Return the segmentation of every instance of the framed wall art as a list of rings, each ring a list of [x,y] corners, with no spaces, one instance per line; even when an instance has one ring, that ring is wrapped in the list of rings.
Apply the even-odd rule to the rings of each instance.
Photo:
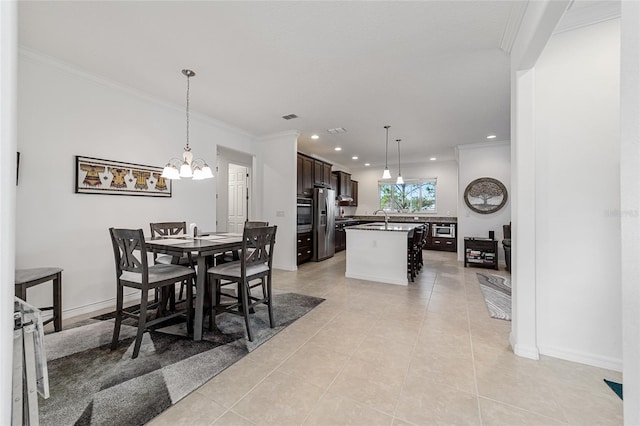
[[[482,177],[471,182],[466,188],[464,194],[464,200],[467,206],[473,211],[482,214],[488,214],[493,213],[501,209],[506,204],[508,196],[506,188],[501,182],[495,179],[487,177]]]
[[[87,194],[128,195],[138,196],[171,197],[172,193],[171,180],[161,177],[163,168],[88,157],[75,156],[75,193]]]

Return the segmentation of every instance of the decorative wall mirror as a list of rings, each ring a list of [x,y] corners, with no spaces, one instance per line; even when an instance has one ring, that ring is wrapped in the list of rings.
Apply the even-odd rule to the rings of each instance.
[[[464,200],[467,206],[473,211],[482,214],[488,214],[493,213],[499,210],[506,204],[508,196],[506,188],[501,182],[495,179],[487,177],[482,177],[471,182],[466,188],[464,194]]]

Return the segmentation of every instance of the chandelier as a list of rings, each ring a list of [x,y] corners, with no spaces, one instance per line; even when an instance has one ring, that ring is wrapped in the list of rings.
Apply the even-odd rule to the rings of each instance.
[[[182,72],[187,78],[186,107],[186,145],[181,159],[177,158],[170,159],[163,169],[162,177],[169,179],[191,178],[194,180],[201,180],[214,177],[211,169],[203,159],[199,158],[194,159],[189,144],[189,135],[190,113],[189,109],[190,93],[190,78],[196,76],[194,71],[187,69],[183,69]]]

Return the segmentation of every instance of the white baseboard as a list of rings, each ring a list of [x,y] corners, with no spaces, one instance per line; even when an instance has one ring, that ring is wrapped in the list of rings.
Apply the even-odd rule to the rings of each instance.
[[[622,359],[601,356],[589,353],[573,351],[562,348],[540,346],[540,353],[543,355],[548,356],[597,367],[615,371],[622,372],[623,364]]]
[[[62,313],[62,318],[65,319],[76,317],[107,309],[115,310],[116,304],[116,297],[105,300],[65,310]],[[140,298],[140,292],[132,292],[124,295],[124,303],[133,302],[139,302]],[[154,293],[150,292],[150,300]]]
[[[540,360],[540,353],[538,348],[534,346],[527,346],[515,343],[513,333],[510,333],[509,338],[509,342],[512,349],[516,355],[522,357],[534,360]]]

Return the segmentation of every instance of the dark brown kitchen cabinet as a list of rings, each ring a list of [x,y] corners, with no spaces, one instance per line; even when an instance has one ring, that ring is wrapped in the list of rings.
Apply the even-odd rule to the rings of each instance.
[[[346,231],[342,228],[338,228],[338,226],[335,230],[334,241],[335,239],[335,251],[336,253],[340,251],[342,251],[346,249]]]
[[[313,248],[312,239],[312,232],[306,232],[304,233],[297,233],[297,265],[307,262],[312,259],[312,252]]]
[[[332,165],[327,163],[323,163],[323,182],[325,187],[329,187],[331,186],[332,174]]]
[[[297,194],[300,196],[310,196],[313,194],[314,180],[314,160],[308,157],[298,154],[297,161]]]
[[[337,184],[336,197],[351,197],[351,183],[350,174],[342,171],[337,171],[332,173],[337,176]]]
[[[358,205],[358,182],[353,180],[351,180],[351,193],[350,195],[352,199],[351,203],[350,201],[350,206],[357,207]]]
[[[318,187],[330,187],[331,183],[331,171],[332,165],[319,160],[314,160],[314,185]]]
[[[332,189],[337,192],[338,188],[338,178],[336,174],[334,173],[332,173],[331,178],[331,189]]]

